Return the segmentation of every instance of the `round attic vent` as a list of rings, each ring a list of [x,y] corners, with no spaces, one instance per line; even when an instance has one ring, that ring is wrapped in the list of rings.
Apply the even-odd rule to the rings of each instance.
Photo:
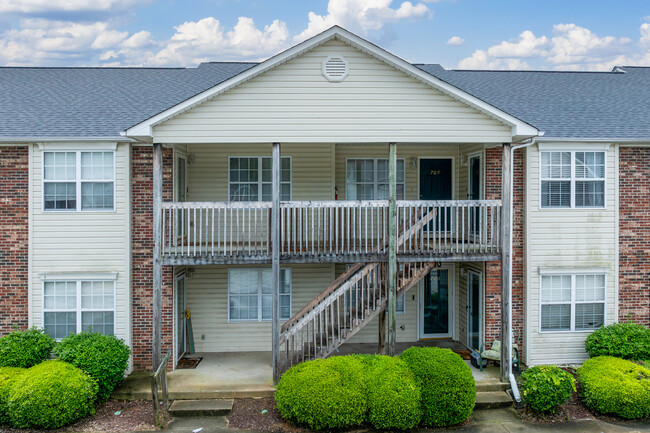
[[[344,80],[347,76],[349,72],[349,68],[348,63],[343,56],[329,56],[322,62],[322,74],[328,81],[333,82],[340,82]]]

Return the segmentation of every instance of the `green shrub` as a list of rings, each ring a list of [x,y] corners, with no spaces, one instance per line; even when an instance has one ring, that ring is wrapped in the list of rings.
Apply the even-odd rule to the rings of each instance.
[[[27,369],[12,367],[1,367],[0,370],[0,425],[9,423],[9,418],[7,412],[7,400],[13,381]]]
[[[33,327],[25,331],[14,331],[4,337],[0,338],[0,367],[9,367],[28,368],[40,363],[49,358],[56,342],[42,330]]]
[[[96,380],[98,384],[97,400],[101,402],[108,399],[115,388],[123,379],[124,373],[128,367],[128,362],[131,351],[128,346],[121,340],[114,337],[91,332],[82,332],[78,334],[72,334],[62,339],[55,349],[55,352],[59,358],[81,369]]]
[[[536,412],[555,412],[558,406],[566,402],[575,390],[575,379],[572,375],[556,366],[548,365],[539,365],[528,369],[521,374],[521,382],[522,394],[527,405]]]
[[[650,360],[650,329],[646,329],[643,325],[628,322],[603,326],[588,336],[585,342],[585,348],[590,357],[609,356],[633,360]]]
[[[420,423],[422,414],[420,397],[421,393],[413,372],[408,367],[406,363],[400,359],[386,356],[372,358],[367,370],[368,421],[377,429],[412,429]]]
[[[424,425],[437,427],[454,425],[464,421],[470,416],[475,404],[475,383],[471,370],[461,357],[448,349],[411,347],[402,353],[400,358],[405,361],[411,370],[415,373],[416,379],[421,389],[422,419]]]
[[[15,379],[12,384],[7,401],[8,414],[14,427],[21,428],[58,428],[69,424],[81,418],[94,413],[94,404],[97,388],[96,381],[79,369],[65,362],[57,360],[43,362],[29,369]]]
[[[605,356],[587,359],[578,371],[578,378],[582,387],[582,395],[587,406],[595,411],[605,414],[612,414],[631,419],[650,416],[650,370],[631,361],[612,357]]]
[[[367,409],[366,391],[364,381],[365,364],[359,359],[352,357],[333,357],[328,359],[308,361],[291,368],[282,376],[276,388],[275,397],[278,409],[283,417],[289,421],[298,424],[307,426],[313,429],[335,429],[359,425],[364,422]]]

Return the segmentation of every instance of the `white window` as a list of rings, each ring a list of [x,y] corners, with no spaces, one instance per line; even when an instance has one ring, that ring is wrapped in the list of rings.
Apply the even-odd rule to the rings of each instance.
[[[346,170],[346,196],[348,200],[384,200],[388,199],[389,191],[389,180],[388,159],[348,159]],[[397,200],[403,200],[405,196],[405,180],[404,159],[398,159],[396,170]]]
[[[541,207],[546,208],[603,208],[605,204],[605,152],[574,152],[555,151],[551,152],[541,152]]]
[[[272,157],[229,157],[229,201],[272,201]],[[291,161],[290,157],[281,157],[281,201],[287,201],[291,200]]]
[[[541,331],[580,331],[597,329],[604,324],[605,316],[605,284],[606,278],[604,274],[550,274],[541,276]]]
[[[115,282],[100,280],[75,280],[65,281],[43,281],[43,322],[45,331],[54,338],[61,339],[69,334],[89,330],[107,335],[114,335],[115,309]]]
[[[229,269],[228,286],[229,321],[268,321],[272,319],[272,302],[271,269],[267,268],[254,269],[248,268]],[[288,320],[291,316],[291,269],[280,269],[280,320]]]
[[[114,209],[114,177],[114,151],[95,151],[91,152],[79,151],[58,151],[56,152],[43,152],[43,210],[48,211],[105,211]]]

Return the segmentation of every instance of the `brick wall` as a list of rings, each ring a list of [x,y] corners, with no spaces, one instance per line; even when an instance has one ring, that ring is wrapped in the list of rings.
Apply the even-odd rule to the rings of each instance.
[[[619,321],[629,320],[650,326],[650,190],[650,149],[642,148],[629,148],[621,147],[619,154],[619,304]]]
[[[525,317],[524,302],[524,270],[525,264],[524,237],[525,209],[524,205],[525,191],[525,182],[524,178],[525,166],[525,151],[520,150],[515,152],[514,161],[514,179],[513,192],[514,204],[513,227],[513,293],[512,297],[513,331],[520,339],[519,347],[522,359],[525,355],[523,352],[525,335],[524,330]],[[486,262],[485,289],[485,333],[486,343],[491,342],[499,336],[501,328],[500,320],[501,296],[501,265],[500,261]],[[502,151],[501,147],[486,149],[486,200],[501,199]]]
[[[135,371],[152,370],[152,322],[153,230],[153,147],[133,146],[131,160],[132,216],[132,337],[133,363]],[[162,339],[163,354],[173,346],[173,267],[163,267]],[[171,149],[163,149],[163,200],[171,202],[173,193],[172,173],[173,163],[173,154]]]
[[[28,325],[28,194],[29,181],[28,172],[28,147],[0,147],[0,337],[16,329],[25,329]]]

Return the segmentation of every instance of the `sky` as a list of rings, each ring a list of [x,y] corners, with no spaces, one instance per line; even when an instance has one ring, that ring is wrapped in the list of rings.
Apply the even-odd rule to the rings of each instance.
[[[444,68],[458,69],[610,70],[617,65],[650,65],[650,0],[409,0],[49,0],[0,0],[0,66],[110,66],[193,67],[204,61],[261,61],[334,25],[339,25],[412,63],[440,63]]]

